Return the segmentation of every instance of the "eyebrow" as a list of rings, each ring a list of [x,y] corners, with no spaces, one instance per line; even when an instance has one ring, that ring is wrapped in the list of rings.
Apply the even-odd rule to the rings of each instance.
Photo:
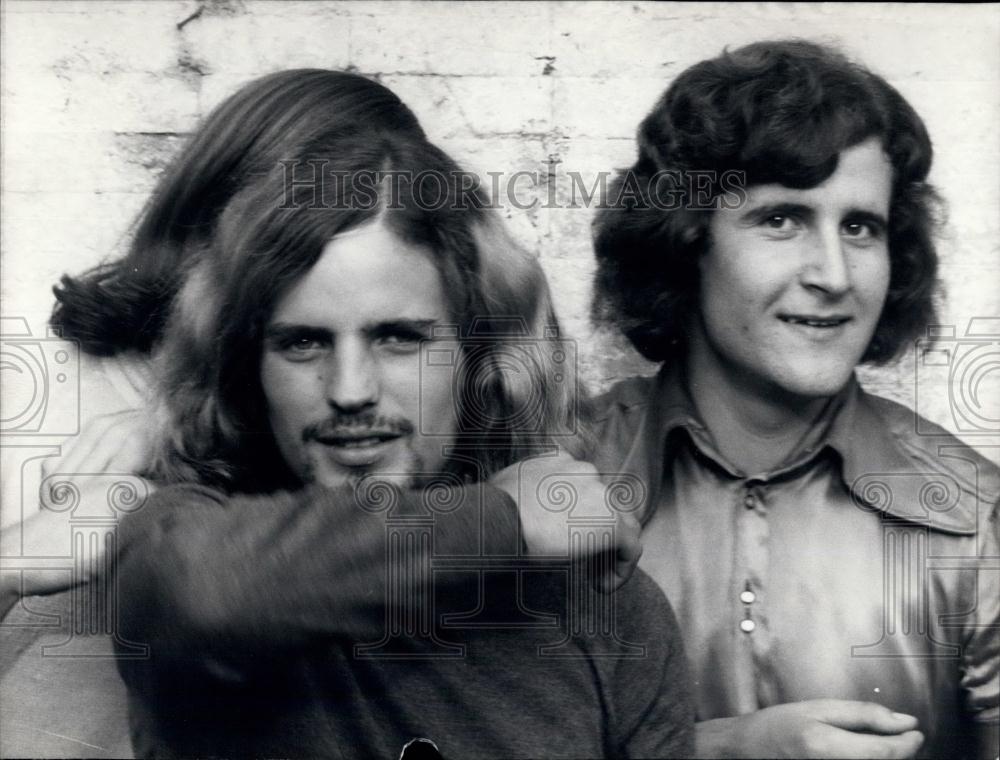
[[[884,214],[866,209],[858,208],[850,208],[845,216],[845,220],[869,222],[874,223],[884,228],[888,228],[888,219]]]
[[[789,215],[809,217],[814,216],[814,210],[809,206],[804,204],[788,202],[775,202],[748,207],[740,216],[739,220],[743,223],[752,224],[763,218],[776,215]]]
[[[324,327],[314,325],[285,322],[275,322],[265,327],[264,338],[271,341],[279,341],[289,338],[307,338],[321,340],[332,340],[334,332]],[[397,332],[403,332],[430,333],[432,327],[440,321],[432,318],[422,319],[408,319],[404,318],[375,322],[365,325],[362,329],[368,335],[381,335]]]
[[[393,320],[383,321],[369,325],[364,328],[366,333],[375,336],[400,332],[412,332],[416,333],[429,334],[432,327],[438,323],[438,319],[397,319]]]
[[[285,339],[294,338],[304,338],[320,340],[331,340],[334,334],[328,329],[311,325],[279,322],[267,325],[264,332],[264,339],[273,342],[280,342]]]
[[[752,224],[763,218],[775,215],[788,215],[812,218],[815,214],[813,207],[805,204],[786,202],[777,202],[750,207],[740,217],[740,223]],[[843,220],[872,222],[884,227],[888,227],[888,220],[884,214],[859,207],[850,207],[843,216]]]

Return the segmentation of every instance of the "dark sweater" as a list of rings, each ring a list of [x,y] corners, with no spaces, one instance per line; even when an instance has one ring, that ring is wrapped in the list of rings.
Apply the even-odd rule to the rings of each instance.
[[[124,638],[151,644],[150,660],[122,660],[119,666],[132,694],[133,739],[138,756],[225,755],[397,758],[405,743],[419,736],[434,741],[445,758],[512,757],[662,757],[690,755],[692,713],[681,638],[666,598],[640,571],[619,592],[606,596],[591,592],[582,566],[524,557],[515,506],[503,493],[484,485],[450,490],[448,511],[427,509],[418,491],[392,492],[395,505],[386,513],[375,497],[365,503],[351,491],[310,488],[294,493],[230,497],[200,487],[173,487],[159,491],[144,509],[122,521],[118,576]],[[402,579],[433,565],[433,584],[413,584]],[[401,603],[393,589],[410,594]]]

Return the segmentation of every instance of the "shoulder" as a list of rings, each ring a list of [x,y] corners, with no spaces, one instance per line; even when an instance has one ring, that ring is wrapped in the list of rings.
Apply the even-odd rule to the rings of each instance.
[[[967,443],[941,426],[930,421],[900,403],[878,396],[862,393],[862,402],[882,423],[889,439],[902,461],[906,462],[911,472],[923,476],[919,497],[935,514],[935,521],[960,527],[964,525],[967,531],[983,528],[988,521],[996,521],[1000,500],[1000,468]]]
[[[623,619],[626,623],[647,631],[651,634],[663,635],[664,631],[676,626],[676,621],[672,607],[660,586],[642,569],[637,567],[631,578],[618,590],[619,603]]]
[[[592,402],[592,417],[595,422],[602,423],[624,415],[632,415],[647,408],[651,403],[657,380],[656,376],[634,376],[616,383],[603,393],[595,397]]]
[[[634,646],[642,650],[641,659],[645,661],[644,669],[652,663],[661,663],[653,669],[663,668],[662,663],[684,652],[681,633],[671,606],[662,589],[643,571],[637,568],[629,580],[613,593],[613,604],[608,606],[614,611],[613,628],[616,636],[602,640],[603,651],[598,656],[613,656],[622,654],[618,649],[624,646],[627,651],[631,651]]]
[[[612,603],[601,606],[614,612],[612,626],[600,626],[606,634],[589,638],[584,645],[605,692],[609,711],[609,724],[629,756],[684,757],[691,753],[693,709],[688,666],[682,635],[668,600],[656,583],[643,570],[637,569],[627,583],[614,593]]]
[[[587,455],[590,460],[605,465],[604,454],[626,451],[654,408],[657,390],[657,376],[636,376],[618,382],[605,392],[589,401],[587,419],[590,429],[590,450]]]
[[[889,399],[865,393],[864,400],[885,423],[886,428],[903,453],[917,464],[935,465],[957,479],[966,488],[977,489],[982,496],[995,503],[1000,497],[1000,467],[986,458],[973,447],[943,427],[925,418],[908,407]]]

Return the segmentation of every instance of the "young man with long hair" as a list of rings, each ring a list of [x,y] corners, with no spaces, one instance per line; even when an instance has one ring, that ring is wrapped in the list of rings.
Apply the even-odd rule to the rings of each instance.
[[[574,563],[563,533],[563,560],[529,557],[533,540],[506,492],[489,481],[500,469],[573,436],[574,378],[558,333],[541,267],[506,235],[485,198],[446,155],[425,141],[388,133],[313,142],[237,195],[222,214],[211,252],[193,269],[175,303],[160,353],[160,431],[149,476],[162,486],[144,507],[122,520],[117,571],[123,638],[150,646],[150,659],[123,659],[118,663],[132,695],[136,750],[141,756],[279,754],[285,756],[389,757],[420,738],[434,743],[445,757],[685,756],[690,750],[683,652],[667,602],[642,573],[614,593],[599,595],[593,584],[619,553],[612,532],[584,532],[598,542]],[[615,512],[579,495],[603,527]],[[307,168],[311,182],[290,181],[289,169]]]

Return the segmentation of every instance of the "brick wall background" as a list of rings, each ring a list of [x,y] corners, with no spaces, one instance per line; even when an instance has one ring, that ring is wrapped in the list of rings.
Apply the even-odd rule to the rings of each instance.
[[[78,272],[121,249],[131,222],[163,167],[204,114],[244,81],[275,69],[305,66],[348,68],[382,80],[413,108],[433,140],[476,171],[537,171],[543,180],[534,188],[521,184],[522,197],[541,199],[535,209],[503,209],[519,240],[539,254],[551,279],[563,325],[579,343],[583,375],[595,388],[651,367],[608,335],[595,334],[587,319],[592,260],[589,238],[590,209],[540,209],[550,190],[567,192],[566,171],[578,171],[590,184],[597,172],[632,163],[635,127],[674,75],[690,64],[732,46],[768,37],[800,36],[838,44],[892,81],[925,117],[938,153],[933,175],[950,206],[950,224],[941,245],[946,296],[943,318],[962,336],[971,318],[1000,315],[1000,31],[999,6],[682,3],[678,4],[543,2],[539,3],[273,2],[269,0],[5,1],[2,6],[3,177],[2,194],[2,315],[24,317],[41,335],[52,303],[50,287],[62,272]],[[878,392],[914,405],[951,429],[970,429],[971,422],[956,423],[947,366],[919,370],[913,350],[895,366],[865,373],[866,383]],[[995,341],[973,363],[985,384],[978,388],[980,413],[996,419],[1000,382]],[[971,436],[995,460],[998,437]],[[964,345],[950,355],[953,364],[977,346]],[[544,180],[551,162],[559,162],[553,179]]]

